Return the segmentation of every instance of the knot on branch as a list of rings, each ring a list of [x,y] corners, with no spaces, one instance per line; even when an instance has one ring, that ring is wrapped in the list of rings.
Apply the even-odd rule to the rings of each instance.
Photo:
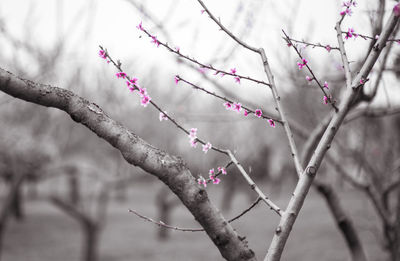
[[[308,175],[312,177],[313,177],[317,174],[316,173],[317,170],[315,166],[309,166],[306,171],[307,175]]]

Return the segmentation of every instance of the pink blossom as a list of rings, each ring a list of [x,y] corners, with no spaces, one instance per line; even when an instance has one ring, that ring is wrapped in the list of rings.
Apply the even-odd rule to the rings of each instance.
[[[151,36],[152,40],[151,44],[152,43],[154,43],[158,48],[160,44],[160,42],[158,41],[156,36]]]
[[[194,139],[190,139],[189,141],[191,145],[191,147],[196,148],[198,143],[196,138]]]
[[[208,142],[204,145],[202,145],[202,151],[206,153],[212,148],[212,144]]]
[[[377,41],[379,39],[379,35],[376,35],[375,38]]]
[[[234,68],[230,69],[230,70],[232,74],[236,74],[236,68]]]
[[[365,84],[366,81],[362,78],[360,80],[360,84]]]
[[[177,74],[174,79],[176,86],[180,80],[179,76]]]
[[[240,77],[236,76],[235,78],[234,76],[235,82],[240,84]]]
[[[223,104],[226,108],[227,110],[231,110],[232,108],[232,104],[228,102],[227,102]]]
[[[288,47],[291,47],[292,45],[289,41],[287,44]]]
[[[215,173],[215,172],[214,168],[213,168],[209,170],[209,175],[214,175]]]
[[[160,122],[164,120],[167,121],[168,119],[167,115],[166,117],[166,112],[160,112],[159,117]]]
[[[100,51],[99,49],[99,56],[104,59],[108,58],[107,57],[107,55],[105,51],[101,49]]]
[[[354,35],[355,39],[358,35],[355,33],[354,34],[354,29],[352,28],[348,28],[348,32],[347,30],[345,37],[346,40],[353,37]]]
[[[244,116],[248,116],[249,112],[246,110],[244,110]]]
[[[122,72],[117,72],[119,73],[116,73],[117,78],[121,78],[125,79],[126,77],[126,73]]]
[[[326,45],[325,49],[329,52],[330,52],[332,48],[331,47],[330,45]]]
[[[205,177],[200,176],[197,180],[197,181],[199,185],[204,185],[202,186],[207,187],[207,181],[203,178]]]
[[[180,47],[175,47],[176,52],[179,53],[180,53]]]
[[[127,86],[130,87],[128,86],[133,86],[137,85],[138,78],[137,80],[137,78],[133,78],[127,81],[126,82]]]
[[[200,67],[198,70],[200,73],[205,74],[207,70],[207,68],[205,67]]]
[[[397,40],[397,42],[400,46],[400,40]]]
[[[323,102],[324,104],[328,104],[328,97],[326,96],[323,97]]]
[[[202,15],[205,11],[206,10],[204,10],[199,11],[201,12]]]
[[[139,24],[139,25],[136,26],[136,28],[142,31],[144,30],[142,26],[142,20]]]
[[[312,81],[313,79],[307,75],[306,77],[305,77],[307,81]]]
[[[218,172],[220,172],[224,175],[228,174],[227,173],[226,169],[223,167],[218,167]]]
[[[233,110],[237,112],[238,113],[242,110],[241,103],[234,103],[233,106]]]
[[[147,95],[147,93],[146,88],[139,88],[139,93],[141,97],[143,97]]]
[[[211,176],[210,177],[210,178],[213,182],[213,184],[219,184],[221,180],[217,177]]]
[[[255,112],[255,116],[259,118],[262,116],[262,110],[260,109],[256,109]]]
[[[275,124],[274,120],[270,119],[268,119],[269,125],[274,128],[275,128],[276,125]]]
[[[323,87],[325,87],[323,88],[329,89],[328,84],[325,80]]]
[[[393,11],[395,15],[396,16],[400,16],[400,3],[394,6]]]
[[[301,69],[309,62],[304,58],[303,57],[301,64],[299,61],[297,64],[299,68],[300,69]]]
[[[150,102],[151,98],[148,96],[146,95],[142,97],[141,104],[142,106],[147,107],[147,106]]]
[[[197,137],[197,128],[191,128],[191,129],[188,136],[189,136],[190,139],[196,139]]]

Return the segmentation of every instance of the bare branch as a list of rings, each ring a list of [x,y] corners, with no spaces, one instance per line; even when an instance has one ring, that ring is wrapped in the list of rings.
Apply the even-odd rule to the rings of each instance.
[[[184,232],[201,232],[205,231],[204,229],[200,228],[183,228],[175,226],[168,225],[161,221],[156,221],[153,219],[141,214],[134,210],[130,209],[129,208],[129,212],[130,212],[145,220],[149,222],[165,228]],[[262,200],[259,196],[251,205],[240,213],[240,214],[233,218],[228,221],[228,223],[230,223],[240,218],[247,213],[253,208]]]

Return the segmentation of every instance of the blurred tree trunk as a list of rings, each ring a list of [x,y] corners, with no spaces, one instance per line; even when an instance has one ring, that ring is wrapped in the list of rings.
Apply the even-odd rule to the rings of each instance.
[[[10,184],[10,188],[7,197],[6,197],[0,212],[0,261],[2,254],[3,240],[6,227],[9,215],[12,213],[16,214],[15,213],[15,204],[19,204],[14,202],[20,202],[16,198],[20,192],[20,188],[22,183],[25,176],[24,172],[19,174],[20,175],[14,175],[14,178],[12,178]],[[18,213],[21,214],[22,212]]]
[[[174,207],[179,204],[179,201],[175,199],[169,199],[169,195],[170,193],[168,188],[166,187],[162,187],[164,188],[161,188],[156,197],[156,204],[158,208],[159,216],[159,220],[167,224],[170,224],[171,218],[171,213]],[[161,240],[167,240],[169,237],[169,229],[168,229],[164,227],[160,227],[158,230],[158,239]]]
[[[88,222],[82,222],[83,229],[85,236],[85,240],[82,251],[83,256],[82,257],[82,261],[97,261],[98,259],[98,253],[99,239],[100,229],[97,223],[95,222],[90,221]]]

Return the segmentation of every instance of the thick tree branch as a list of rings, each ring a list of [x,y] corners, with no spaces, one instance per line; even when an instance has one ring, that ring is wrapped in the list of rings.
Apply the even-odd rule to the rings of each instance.
[[[10,95],[23,100],[48,107],[53,107],[64,111],[70,115],[73,120],[84,125],[101,138],[105,140],[120,151],[127,162],[144,170],[160,179],[176,194],[197,220],[217,247],[226,260],[256,260],[254,252],[247,247],[247,243],[239,236],[222,216],[218,210],[209,200],[206,191],[198,185],[196,181],[183,161],[179,158],[168,154],[154,147],[123,126],[112,119],[97,105],[67,90],[42,84],[19,78],[7,71],[0,69],[0,90]]]

